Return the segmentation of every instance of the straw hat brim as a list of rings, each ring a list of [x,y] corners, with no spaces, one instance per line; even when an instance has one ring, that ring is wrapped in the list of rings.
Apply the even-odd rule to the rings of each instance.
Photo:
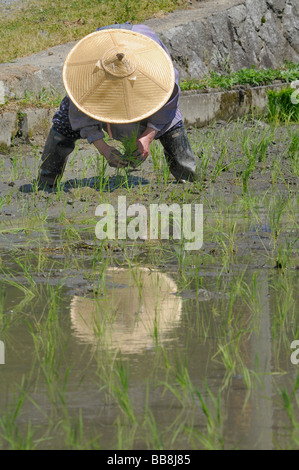
[[[87,115],[99,121],[113,123],[128,123],[140,121],[152,115],[167,103],[173,91],[175,82],[175,74],[172,62],[166,51],[154,40],[142,34],[130,30],[120,29],[106,29],[89,34],[78,42],[70,51],[63,66],[63,81],[67,94],[77,108]]]

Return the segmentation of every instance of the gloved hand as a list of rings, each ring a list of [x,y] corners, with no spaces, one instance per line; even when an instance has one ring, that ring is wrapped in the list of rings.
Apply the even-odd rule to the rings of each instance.
[[[129,163],[126,161],[124,156],[115,148],[107,144],[103,139],[100,139],[93,142],[93,143],[98,150],[104,157],[107,161],[110,167],[119,168],[127,167]]]
[[[105,152],[104,156],[110,166],[116,168],[123,168],[128,166],[129,162],[125,160],[125,158],[118,150],[113,147],[109,147],[111,149],[106,152]]]
[[[130,159],[129,158],[129,163],[132,168],[136,168],[143,163],[149,154],[147,156],[143,156],[137,148],[133,153]]]

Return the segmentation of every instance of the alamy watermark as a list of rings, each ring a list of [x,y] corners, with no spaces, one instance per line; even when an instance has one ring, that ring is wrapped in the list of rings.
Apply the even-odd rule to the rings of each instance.
[[[0,340],[0,365],[6,364],[5,363],[5,347],[4,342]]]
[[[296,104],[295,105],[299,104],[299,80],[298,80],[291,82],[291,88],[295,89],[295,90],[291,95],[291,100],[292,104]]]
[[[184,204],[181,206],[176,203],[170,205],[164,204],[150,204],[148,208],[142,204],[132,204],[127,207],[126,200],[126,196],[119,196],[118,201],[117,210],[109,203],[101,204],[96,208],[95,215],[101,217],[100,221],[96,224],[95,233],[98,239],[123,240],[127,239],[134,240],[140,239],[145,240],[155,240],[159,239],[167,240],[171,238],[175,240],[184,240],[184,250],[198,250],[202,247],[203,241],[203,204]]]
[[[299,340],[294,340],[291,344],[291,349],[294,349],[293,353],[291,355],[290,359],[292,364],[294,365],[298,365],[299,363]]]

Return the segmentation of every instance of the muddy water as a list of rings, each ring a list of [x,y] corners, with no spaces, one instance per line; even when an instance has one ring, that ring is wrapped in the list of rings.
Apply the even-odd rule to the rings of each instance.
[[[210,181],[216,167],[218,155],[214,148],[207,169],[202,162],[202,177],[206,180],[201,188],[177,186],[171,180],[165,185],[161,174],[163,166],[156,167],[150,159],[133,175],[132,186],[119,189],[113,184],[108,192],[96,190],[91,183],[59,193],[19,194],[18,185],[31,181],[36,172],[38,156],[30,146],[23,145],[2,156],[0,186],[0,344],[5,350],[5,364],[0,364],[0,448],[72,449],[77,448],[122,449],[190,449],[211,448],[266,449],[299,447],[298,364],[291,361],[291,343],[298,338],[298,168],[288,154],[290,128],[279,129],[264,163],[258,161],[249,181],[249,193],[243,197],[241,173],[248,161],[240,163],[237,143],[243,137],[243,123],[230,147],[229,162],[235,155],[236,165],[218,173],[217,180]],[[201,250],[188,253],[173,241],[154,243],[145,241],[101,244],[95,237],[95,207],[101,202],[109,202],[116,208],[118,195],[127,196],[127,203],[178,203],[202,202],[204,207],[204,244]],[[97,175],[96,160],[89,149],[81,147],[68,163],[65,178],[70,184],[75,178],[84,183]],[[204,133],[193,142],[197,146],[208,141]],[[113,171],[109,182],[116,182]]]
[[[5,345],[5,365],[1,365],[0,400],[1,416],[7,416],[7,406],[14,407],[15,400],[25,389],[25,398],[15,423],[21,435],[26,432],[29,419],[33,428],[37,448],[67,448],[63,431],[54,427],[64,415],[58,392],[62,394],[69,418],[73,423],[81,412],[84,425],[84,436],[94,435],[100,448],[117,449],[117,419],[123,420],[124,448],[146,448],[146,437],[141,433],[128,438],[129,427],[111,390],[113,379],[110,369],[115,367],[115,357],[121,357],[124,364],[129,367],[128,393],[137,421],[142,422],[147,401],[162,436],[165,448],[185,449],[200,448],[200,444],[187,438],[188,434],[182,430],[172,443],[173,433],[168,434],[177,421],[182,423],[191,412],[192,422],[186,421],[186,428],[192,424],[192,430],[208,435],[203,412],[198,403],[192,403],[186,387],[182,400],[178,402],[163,383],[168,383],[179,389],[179,375],[177,371],[172,378],[171,370],[186,362],[191,385],[202,392],[214,415],[216,411],[204,385],[207,381],[211,394],[221,393],[221,433],[225,448],[256,449],[270,449],[290,443],[289,421],[282,404],[277,388],[289,385],[295,378],[299,366],[292,365],[290,358],[291,350],[273,338],[273,324],[278,306],[272,286],[276,275],[266,272],[259,274],[257,294],[260,300],[260,316],[253,323],[256,327],[243,336],[239,351],[248,369],[256,372],[258,379],[248,386],[241,370],[233,372],[225,384],[229,370],[221,359],[218,347],[232,340],[222,328],[221,316],[228,308],[232,280],[228,272],[219,286],[213,270],[206,270],[199,289],[191,283],[185,288],[179,288],[177,274],[148,268],[128,269],[107,266],[101,274],[101,282],[97,292],[92,293],[74,277],[62,280],[62,273],[56,272],[57,283],[62,285],[58,300],[49,304],[50,292],[46,281],[40,282],[35,295],[29,298],[20,289],[4,283],[1,293],[1,311],[2,332],[0,337]],[[232,314],[242,318],[243,325],[252,320],[252,310],[239,298],[234,305]],[[50,347],[44,344],[46,331],[48,335],[53,332],[54,358],[47,359]],[[1,261],[15,273],[14,260],[4,257]],[[38,339],[41,356],[37,356],[31,329]],[[294,287],[298,282],[298,274],[289,278]],[[253,272],[249,270],[246,274],[249,283]],[[53,325],[48,324],[49,315],[53,317]],[[54,360],[54,372],[48,361]],[[10,447],[4,439],[3,447]]]

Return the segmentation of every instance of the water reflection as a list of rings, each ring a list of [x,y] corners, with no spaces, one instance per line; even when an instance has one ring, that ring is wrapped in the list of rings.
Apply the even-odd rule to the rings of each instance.
[[[106,291],[102,297],[95,299],[77,296],[73,297],[71,303],[71,321],[74,335],[82,341],[94,344],[99,342],[106,347],[118,348],[124,353],[134,353],[153,348],[156,340],[165,342],[172,339],[171,331],[177,326],[181,316],[182,306],[182,298],[177,295],[177,286],[173,279],[164,273],[144,268],[133,269],[107,268]]]

